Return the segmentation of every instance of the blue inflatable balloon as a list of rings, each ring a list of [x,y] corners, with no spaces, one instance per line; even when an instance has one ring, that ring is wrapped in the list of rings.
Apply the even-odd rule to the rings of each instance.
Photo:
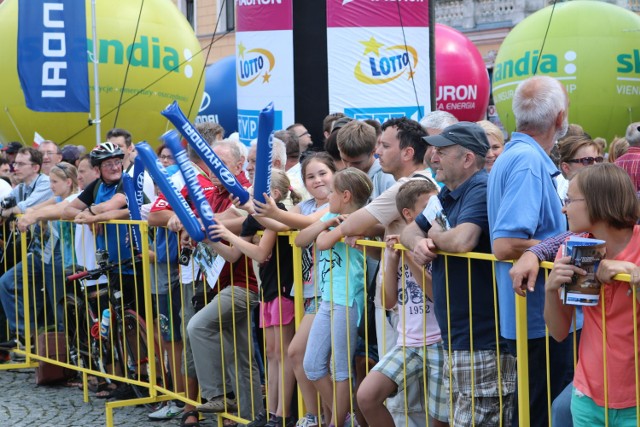
[[[274,112],[274,103],[272,102],[262,110],[259,115],[256,160],[254,184],[254,199],[265,204],[265,200],[263,193],[270,195],[271,171],[273,152],[272,148],[273,144]]]
[[[236,57],[233,55],[221,59],[207,67],[205,74],[205,88],[201,105],[194,123],[211,122],[220,124],[225,130],[225,137],[238,130],[237,88],[236,81]]]
[[[189,236],[196,241],[202,241],[205,237],[200,224],[187,202],[177,189],[173,185],[164,168],[151,147],[145,142],[136,143],[136,148],[138,154],[155,183],[163,193],[167,201],[182,223]]]
[[[250,195],[223,163],[206,141],[189,121],[181,110],[176,101],[175,101],[161,112],[176,128],[180,132],[222,184],[230,193],[239,198],[240,203],[243,204],[249,200]]]
[[[209,227],[216,224],[211,206],[205,196],[201,185],[198,180],[198,173],[190,162],[186,151],[181,144],[181,139],[177,131],[172,130],[165,133],[161,138],[165,144],[170,150],[184,178],[190,197],[194,204],[202,222],[204,224],[205,230],[209,230]]]

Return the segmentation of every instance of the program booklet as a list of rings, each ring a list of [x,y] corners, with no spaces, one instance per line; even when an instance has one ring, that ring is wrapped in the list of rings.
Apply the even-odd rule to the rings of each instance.
[[[565,255],[571,257],[571,263],[587,271],[585,276],[574,274],[570,283],[564,285],[561,292],[561,297],[564,304],[570,305],[593,306],[598,304],[601,284],[595,277],[599,263],[606,256],[605,241],[596,239],[572,236],[565,242]]]
[[[438,223],[444,230],[449,230],[451,227],[445,214],[443,208],[437,195],[434,195],[430,197],[427,205],[422,213],[430,224],[433,224],[434,221]]]

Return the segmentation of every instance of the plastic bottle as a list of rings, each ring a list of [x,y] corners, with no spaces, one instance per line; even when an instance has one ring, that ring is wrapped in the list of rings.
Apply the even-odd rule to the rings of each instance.
[[[110,311],[108,308],[103,310],[101,321],[100,330],[100,334],[103,339],[108,339],[109,335],[110,319]]]

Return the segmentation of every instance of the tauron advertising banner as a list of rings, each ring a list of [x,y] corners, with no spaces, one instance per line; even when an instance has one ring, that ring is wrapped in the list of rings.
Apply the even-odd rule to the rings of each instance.
[[[429,102],[430,96],[428,13],[428,0],[404,1],[344,0],[327,0],[327,34],[329,97],[330,112],[342,112],[356,119],[376,119],[381,122],[391,118],[405,116],[418,120],[424,115],[425,104]]]
[[[236,5],[237,21],[236,44],[236,70],[238,117],[238,130],[241,142],[247,144],[257,136],[259,112],[273,100],[275,107],[275,116],[274,129],[282,129],[294,122],[293,36],[293,17],[292,0],[237,0]]]
[[[19,77],[26,105],[31,110],[45,112],[90,112],[90,105],[88,75],[85,2],[72,0],[19,0],[18,16],[17,63]]]

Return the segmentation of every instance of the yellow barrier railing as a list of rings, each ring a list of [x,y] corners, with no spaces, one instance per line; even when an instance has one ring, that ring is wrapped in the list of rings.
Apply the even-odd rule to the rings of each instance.
[[[25,348],[14,350],[25,357],[24,362],[0,365],[0,369],[37,367],[41,361],[81,373],[85,402],[88,398],[89,377],[128,385],[135,393],[128,398],[106,404],[106,425],[113,425],[113,409],[124,406],[146,404],[157,408],[159,403],[169,400],[179,401],[197,407],[202,399],[193,391],[194,369],[188,347],[184,342],[189,335],[185,313],[191,309],[196,279],[185,284],[175,264],[157,261],[160,249],[153,244],[147,223],[139,221],[113,221],[108,224],[125,226],[114,234],[107,234],[106,239],[116,239],[117,246],[130,244],[120,232],[132,226],[139,227],[142,237],[142,249],[138,260],[125,268],[121,265],[127,258],[122,253],[104,272],[110,279],[110,284],[86,284],[61,289],[57,280],[64,280],[64,265],[48,264],[39,257],[35,262],[25,234],[20,235],[21,253],[13,258],[22,261],[19,267],[23,286],[15,286],[14,299],[23,303],[10,313],[13,326],[23,323],[23,335]],[[230,341],[220,343],[222,390],[224,396],[234,391],[238,412],[227,410],[217,415],[220,426],[223,418],[244,423],[257,416],[262,396],[254,395],[254,362],[261,361],[265,369],[260,375],[266,386],[267,411],[275,413],[285,396],[283,385],[286,381],[284,368],[274,374],[268,372],[267,341],[252,339],[258,325],[252,327],[252,320],[256,320],[251,312],[250,291],[245,291],[246,312],[231,311],[229,320],[220,319],[216,327],[223,342],[224,328],[231,328]],[[525,298],[516,298],[516,332],[519,424],[527,427],[533,414],[529,414],[526,306]],[[303,286],[302,250],[293,244],[297,232],[279,233],[288,237],[293,250],[293,260],[280,260],[277,245],[274,252],[279,264],[291,263],[293,270],[295,329],[301,325],[306,310]],[[237,354],[236,327],[245,317],[249,343],[247,356]],[[493,255],[476,253],[454,254],[440,252],[440,256],[465,258],[469,260],[497,261]],[[35,283],[38,270],[43,271],[52,268],[53,286],[49,290],[46,283]],[[384,243],[364,240],[356,242],[363,247],[366,254],[385,247]],[[100,331],[102,312],[110,307],[111,320],[109,332]],[[370,350],[368,334],[364,339],[365,372],[370,372]],[[378,349],[381,353],[386,350],[385,335],[393,333],[384,322]],[[635,373],[638,405],[640,409],[640,388],[638,355],[636,350]],[[239,361],[239,356],[250,363],[248,374],[250,384],[241,383],[242,371],[248,368]],[[306,414],[302,393],[298,389],[297,397],[298,417]],[[409,403],[403,404],[404,425],[412,425]],[[287,349],[281,340],[276,345],[281,361],[286,360]],[[269,400],[271,383],[278,385],[280,397]],[[64,340],[64,355],[51,350],[50,339],[58,349],[60,340]],[[121,302],[119,283],[133,307],[128,307]],[[246,278],[252,274],[254,266],[246,262],[243,266]],[[421,403],[427,416],[430,401],[426,393]],[[177,259],[166,245],[163,259]],[[363,315],[365,324],[373,320],[365,308]],[[160,227],[151,233],[156,239],[159,233],[169,233]],[[43,309],[38,311],[33,303],[44,299]],[[211,303],[211,294],[204,292],[204,305]],[[629,275],[618,275],[614,279],[629,282]],[[165,295],[160,283],[168,280],[168,288]],[[95,247],[82,247],[84,253],[95,252]],[[52,304],[47,302],[47,292],[53,292]],[[350,393],[350,402],[356,401],[354,388]],[[366,272],[363,300],[367,301]],[[634,327],[634,341],[638,349],[637,329]],[[44,348],[36,337],[44,334]],[[552,263],[541,263],[542,268],[551,269]],[[18,281],[18,270],[8,272]],[[40,240],[40,251],[46,247],[45,239]],[[239,396],[249,394],[249,401],[242,401]],[[79,270],[75,263],[69,268],[73,273]],[[231,292],[231,304],[235,304],[236,294]],[[501,415],[500,425],[510,424]],[[232,282],[236,270],[232,270],[228,279]],[[471,307],[471,283],[469,283],[469,307]],[[405,386],[404,402],[410,400]],[[421,387],[427,388],[427,374]],[[318,412],[322,413],[322,403],[318,403]],[[379,263],[384,270],[384,255]],[[404,251],[404,246],[396,245],[396,249]],[[182,274],[186,270],[193,267],[182,266]],[[350,413],[358,410],[350,404]],[[496,342],[500,339],[496,328]],[[551,400],[547,404],[551,413]],[[494,314],[497,325],[497,308]]]

